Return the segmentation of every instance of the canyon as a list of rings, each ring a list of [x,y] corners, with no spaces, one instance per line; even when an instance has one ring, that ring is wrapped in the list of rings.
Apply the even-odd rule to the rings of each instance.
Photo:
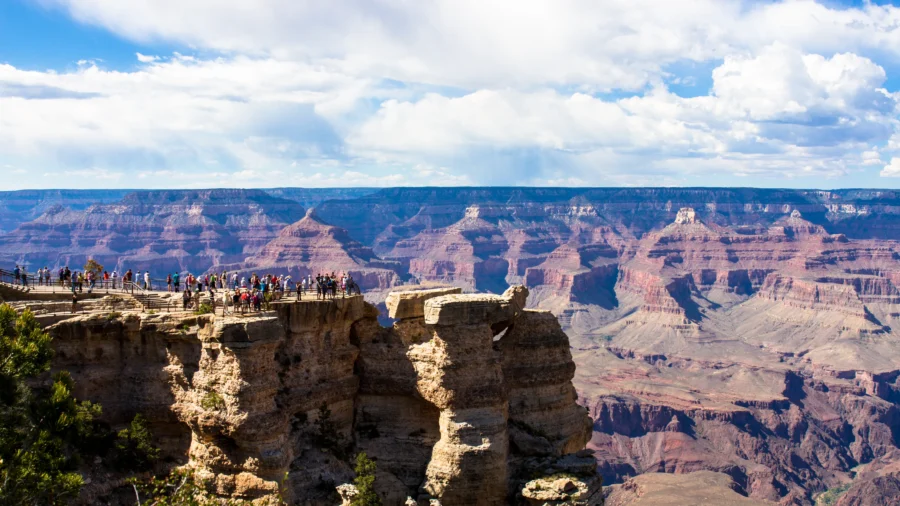
[[[332,349],[337,366],[311,374],[331,391],[354,391],[352,402],[332,403],[331,409],[360,447],[377,457],[390,500],[446,493],[447,500],[485,493],[482,480],[511,483],[504,496],[540,501],[537,488],[522,481],[521,470],[543,459],[583,460],[585,443],[603,480],[607,502],[614,505],[691,503],[812,505],[826,490],[839,496],[835,504],[888,504],[900,483],[900,335],[900,192],[888,190],[772,190],[741,188],[394,188],[333,193],[317,200],[312,189],[134,192],[87,204],[89,195],[27,196],[53,205],[17,210],[24,197],[0,196],[9,210],[0,239],[0,262],[54,267],[95,257],[105,265],[160,270],[218,270],[304,274],[351,272],[367,292],[346,331],[348,347]],[[247,440],[274,460],[246,466],[227,459],[212,472],[231,477],[222,490],[269,480],[303,452],[280,455],[298,436],[262,424]],[[323,395],[284,378],[259,385],[279,404],[263,422],[303,411],[310,420]],[[193,421],[199,432],[172,434],[173,440],[204,455],[227,451],[210,447],[224,421]],[[478,422],[483,440],[506,442],[508,455],[470,451],[466,429]],[[462,478],[447,469],[450,459],[479,470]],[[463,366],[449,375],[443,365],[460,362],[479,371],[475,385]],[[277,321],[253,323],[289,329],[290,315],[279,312]],[[192,379],[229,375],[223,363]],[[593,422],[583,433],[575,395]],[[317,457],[304,468],[325,470],[329,465]],[[467,307],[482,308],[460,312],[455,297],[468,297]],[[530,295],[506,291],[510,285],[524,285]],[[288,336],[270,347],[292,349]],[[420,294],[399,297],[413,284]],[[349,377],[327,376],[350,367]],[[262,368],[293,367],[251,362]],[[175,399],[151,401],[173,407]],[[190,421],[185,413],[165,416]]]

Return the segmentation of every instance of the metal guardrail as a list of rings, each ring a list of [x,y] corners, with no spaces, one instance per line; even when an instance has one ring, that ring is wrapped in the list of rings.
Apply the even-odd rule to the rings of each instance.
[[[35,287],[36,279],[31,273],[28,273],[22,270],[17,278],[14,271],[9,271],[4,269],[0,269],[0,283],[2,283],[14,286],[19,286],[30,289]]]

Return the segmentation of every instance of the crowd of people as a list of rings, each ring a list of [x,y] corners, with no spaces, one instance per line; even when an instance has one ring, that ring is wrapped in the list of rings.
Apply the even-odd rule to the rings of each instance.
[[[73,292],[83,293],[86,285],[89,294],[100,284],[104,282],[104,279],[100,273],[91,271],[73,271],[67,266],[58,270],[56,274],[58,286],[72,291]],[[14,280],[14,284],[27,286],[30,284],[40,286],[53,286],[53,271],[46,267],[39,269],[34,275],[30,276],[24,267],[17,265],[13,272]],[[109,282],[108,273],[103,273],[106,277],[105,281]]]
[[[183,276],[177,272],[168,274],[164,280],[167,292],[182,293],[183,309],[199,310],[201,293],[207,293],[213,307],[219,299],[226,312],[245,312],[260,311],[271,302],[295,296],[298,301],[314,295],[317,301],[361,293],[361,289],[349,273],[321,273],[314,277],[310,274],[295,281],[289,274],[280,276],[271,274],[260,276],[254,273],[248,277],[244,274],[223,272],[196,276],[190,273]],[[64,289],[71,290],[73,294],[93,291],[97,287],[129,292],[137,288],[143,290],[154,290],[154,282],[149,271],[133,272],[130,268],[120,276],[117,270],[107,271],[74,271],[66,266],[54,272],[46,267],[39,269],[30,283],[40,286],[53,286],[54,282]],[[29,277],[24,266],[16,265],[13,272],[15,284],[28,285]]]
[[[199,277],[189,273],[184,277],[183,282],[179,273],[167,275],[166,279],[167,291],[176,293],[182,290],[183,310],[200,308],[200,294],[206,292],[213,305],[218,298],[218,291],[223,290],[221,300],[224,313],[260,311],[271,302],[282,300],[295,294],[298,301],[315,293],[315,299],[320,300],[361,293],[360,287],[348,273],[339,276],[335,273],[303,276],[295,282],[289,274],[281,276],[270,274],[260,276],[254,273],[248,278],[244,275],[224,271],[220,274],[205,274]]]

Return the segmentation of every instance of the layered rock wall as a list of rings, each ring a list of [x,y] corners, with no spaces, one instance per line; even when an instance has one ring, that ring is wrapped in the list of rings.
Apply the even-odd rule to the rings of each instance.
[[[114,426],[124,425],[137,413],[146,414],[167,458],[193,468],[221,498],[260,499],[284,490],[290,504],[333,504],[335,486],[353,479],[349,458],[353,451],[366,451],[378,464],[377,490],[387,504],[402,504],[409,496],[420,501],[438,500],[445,506],[518,502],[528,482],[545,471],[575,473],[583,505],[600,488],[593,459],[588,454],[576,455],[589,440],[591,422],[585,409],[577,405],[572,379],[575,371],[566,336],[550,313],[524,310],[528,290],[518,286],[502,295],[461,295],[458,288],[392,294],[389,298],[390,315],[398,321],[389,329],[378,325],[378,311],[358,296],[343,299],[275,304],[273,311],[244,316],[127,313],[82,315],[50,326],[57,352],[54,367],[71,371],[76,382],[78,397],[102,403],[107,421]],[[321,430],[326,423],[340,441],[324,440]]]

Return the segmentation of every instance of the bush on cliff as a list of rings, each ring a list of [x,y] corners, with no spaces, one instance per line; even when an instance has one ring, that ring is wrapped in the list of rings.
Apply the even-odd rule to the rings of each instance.
[[[127,428],[119,431],[115,442],[114,461],[120,469],[140,471],[145,471],[150,469],[159,456],[161,450],[153,445],[152,438],[145,418],[138,413]]]
[[[200,315],[209,314],[213,313],[214,311],[211,305],[206,303],[201,303],[195,313],[196,315]]]
[[[49,334],[44,332],[29,310],[19,315],[9,306],[3,303],[0,307],[0,464],[0,504],[64,504],[77,495],[83,483],[80,475],[75,472],[80,456],[94,451],[87,445],[96,444],[98,427],[94,420],[100,413],[100,407],[88,402],[77,403],[72,394],[74,383],[68,373],[61,372],[54,375],[48,386],[30,388],[27,383],[49,370],[52,353]]]
[[[381,500],[375,491],[374,486],[376,475],[376,463],[370,459],[364,451],[357,455],[356,460],[354,484],[358,492],[351,501],[351,506],[382,506]]]

